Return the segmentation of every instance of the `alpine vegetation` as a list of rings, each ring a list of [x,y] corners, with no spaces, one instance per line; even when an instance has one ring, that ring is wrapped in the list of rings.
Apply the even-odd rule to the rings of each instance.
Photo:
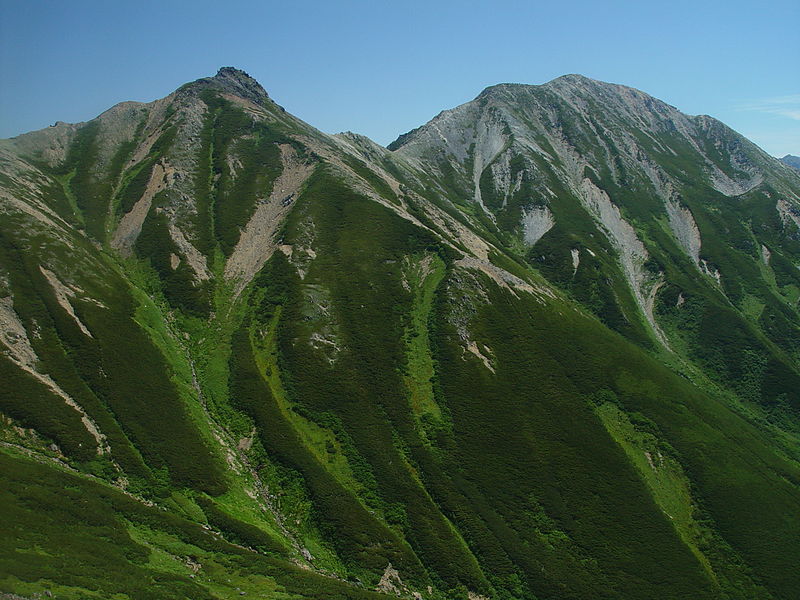
[[[800,585],[800,173],[709,116],[690,116],[635,89],[569,74],[542,85],[498,84],[383,147],[356,133],[326,135],[283,110],[247,73],[227,67],[151,103],[124,102],[86,123],[63,124],[0,141],[0,589],[22,598],[215,599],[246,597],[285,599],[659,599],[791,600]]]

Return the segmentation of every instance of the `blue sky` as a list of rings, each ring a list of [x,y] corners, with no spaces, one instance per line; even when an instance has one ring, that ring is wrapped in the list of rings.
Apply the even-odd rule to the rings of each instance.
[[[58,121],[86,121],[121,100],[149,101],[165,95],[187,81],[214,74],[219,66],[239,66],[260,81],[274,99],[292,113],[326,132],[353,130],[384,144],[438,113],[475,97],[484,87],[501,82],[541,83],[568,72],[637,87],[691,114],[711,114],[776,155],[800,154],[800,4],[797,0],[660,2],[510,1],[304,1],[128,2],[0,0],[0,137],[8,137]]]

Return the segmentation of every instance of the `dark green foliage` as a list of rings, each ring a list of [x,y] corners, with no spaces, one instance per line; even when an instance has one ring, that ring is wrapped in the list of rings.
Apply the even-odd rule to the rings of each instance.
[[[108,164],[107,169],[103,172],[97,173],[97,163],[99,148],[97,139],[101,132],[101,121],[92,120],[78,130],[69,148],[65,162],[57,169],[56,174],[69,177],[66,184],[70,192],[74,197],[82,219],[85,223],[89,235],[100,241],[106,241],[106,225],[112,193],[125,161],[135,147],[131,141],[120,145]]]
[[[64,182],[64,177],[56,174],[45,164],[31,159],[31,161],[39,167],[42,172],[49,175],[52,180],[44,188],[44,192],[48,200],[49,205],[57,215],[70,225],[76,227],[83,227],[83,220],[81,215],[77,214],[67,194],[68,184]],[[8,190],[13,190],[15,186],[14,182],[11,178],[0,172],[0,185]]]
[[[138,200],[142,198],[153,171],[154,166],[158,161],[173,145],[177,132],[177,125],[171,125],[165,129],[151,147],[146,158],[129,169],[123,176],[118,195],[119,201],[117,212],[123,214],[130,211]]]
[[[766,299],[766,304],[758,322],[761,329],[768,339],[773,342],[791,356],[797,356],[800,351],[800,326],[796,313],[784,303],[780,301],[770,294]]]
[[[772,404],[785,395],[796,410],[800,401],[796,392],[800,387],[800,376],[770,344],[756,328],[731,307],[696,294],[683,291],[676,287],[670,287],[661,292],[658,305],[659,317],[666,323],[686,342],[689,356],[723,386],[729,387],[743,398],[756,403]],[[783,323],[773,316],[773,326],[777,328],[784,327],[791,331],[789,322]]]
[[[623,455],[581,398],[582,387],[601,383],[597,372],[593,381],[574,358],[559,363],[560,349],[572,348],[581,334],[569,331],[581,323],[562,324],[552,318],[544,319],[532,301],[513,303],[490,287],[491,303],[471,321],[477,339],[488,346],[497,360],[496,377],[474,360],[466,361],[450,327],[440,327],[437,339],[439,370],[438,385],[439,401],[448,405],[455,430],[446,472],[459,472],[451,484],[464,495],[469,507],[461,512],[482,515],[483,523],[466,521],[465,530],[481,559],[495,563],[509,559],[518,567],[525,583],[538,597],[582,598],[587,597],[682,597],[691,590],[694,597],[710,597],[710,582],[705,582],[700,568],[659,513]],[[451,310],[442,302],[440,311]],[[447,313],[439,312],[440,324]]]
[[[33,428],[54,441],[66,455],[80,461],[90,461],[97,453],[97,443],[81,422],[81,416],[79,412],[65,403],[64,399],[58,396],[31,375],[23,372],[6,357],[0,356],[0,411],[17,420],[24,426]]]
[[[52,289],[33,260],[33,256],[12,242],[8,233],[0,230],[0,261],[8,271],[12,290],[17,300],[13,306],[27,330],[33,348],[40,359],[39,370],[50,375],[60,387],[83,407],[105,435],[113,450],[115,460],[132,476],[147,477],[149,473],[141,458],[108,410],[91,389],[91,382],[99,380],[97,366],[100,359],[96,344],[77,329],[75,322],[66,315],[55,299]],[[51,414],[60,415],[66,406],[60,398],[56,404],[65,407],[39,410],[33,400],[26,400],[25,410],[29,417],[22,419],[30,423],[32,418],[51,419]],[[88,435],[82,423],[67,430],[80,436]],[[59,417],[62,427],[75,420]],[[20,413],[9,410],[9,412],[23,418]],[[61,449],[68,452],[70,444]],[[72,408],[66,414],[71,417]]]
[[[255,139],[243,140],[236,144],[235,152],[243,163],[232,184],[222,177],[218,185],[219,193],[214,205],[215,213],[216,232],[221,248],[226,255],[230,254],[238,241],[241,229],[245,226],[258,201],[268,199],[272,190],[272,182],[281,172],[280,150],[267,130],[256,130]]]
[[[569,552],[549,557],[544,549],[534,550],[530,539],[525,554],[514,556],[514,561],[556,561],[546,572],[577,575],[570,585],[577,597],[602,597],[605,579],[621,597],[701,597],[703,587],[711,597],[713,587],[689,553],[683,548],[661,512],[643,499],[647,492],[580,398],[606,386],[615,390],[625,408],[655,422],[681,456],[710,512],[726,537],[750,564],[770,564],[769,587],[784,596],[792,585],[779,567],[795,542],[791,538],[800,521],[786,518],[796,501],[782,477],[769,474],[743,475],[752,456],[769,457],[768,442],[721,405],[690,389],[689,385],[652,363],[640,351],[604,333],[592,322],[573,313],[557,317],[532,303],[507,303],[501,295],[492,293],[491,303],[472,321],[477,339],[489,347],[498,361],[496,378],[475,361],[466,364],[450,327],[439,328],[439,402],[446,402],[453,419],[455,436],[453,465],[479,488],[487,503],[508,522],[518,522],[532,493],[548,516],[579,548],[593,556],[603,575],[578,574],[577,565],[567,567]],[[538,596],[557,593],[529,562],[525,572],[538,574],[529,583]],[[796,468],[772,455],[772,468],[794,479]],[[746,506],[762,501],[775,507],[769,515],[755,515]],[[736,450],[720,440],[723,433],[707,423],[716,423],[738,441]],[[727,506],[720,505],[729,485],[737,486],[737,501]],[[491,552],[490,535],[474,529],[475,541]],[[513,534],[527,538],[537,528],[516,526]],[[735,530],[740,519],[749,523],[746,536]],[[596,581],[603,589],[585,590],[588,581]],[[669,588],[652,592],[658,580]],[[591,505],[592,518],[580,513]],[[599,461],[590,468],[586,460]],[[759,485],[751,477],[764,478]],[[766,535],[771,544],[760,542]],[[711,451],[716,458],[707,463]]]
[[[505,198],[500,197],[495,187],[491,165],[487,165],[481,175],[479,181],[479,186],[481,193],[481,199],[488,208],[494,212],[498,211],[503,208],[503,202]]]
[[[194,224],[196,238],[195,243],[198,249],[207,256],[211,256],[214,245],[214,238],[212,217],[214,192],[213,185],[212,158],[213,149],[212,140],[212,134],[214,123],[213,114],[208,114],[205,118],[201,132],[201,144],[199,154],[197,158],[197,170],[194,177],[194,195],[197,213]]]
[[[189,416],[177,387],[170,379],[170,369],[162,355],[145,333],[132,319],[134,306],[131,298],[123,295],[116,298],[118,309],[110,315],[98,307],[86,305],[86,318],[96,332],[102,361],[100,366],[106,374],[105,383],[97,385],[96,393],[102,396],[126,432],[153,469],[167,468],[172,484],[196,488],[216,496],[224,491],[225,485],[220,459],[209,450]]]
[[[800,402],[800,398],[796,398],[796,392],[800,387],[800,377],[785,365],[780,364],[778,357],[770,357],[771,352],[759,341],[757,332],[752,328],[746,327],[739,317],[731,309],[716,308],[705,312],[701,319],[697,333],[697,349],[694,353],[700,361],[723,381],[734,382],[734,386],[738,386],[741,395],[753,401],[774,402],[777,396],[787,391],[795,397],[795,402]],[[781,372],[782,378],[774,377],[777,372]]]
[[[525,162],[522,155],[515,155],[510,161],[510,177],[512,182],[520,182],[519,189],[506,199],[506,204],[502,209],[497,211],[497,223],[499,228],[506,232],[517,233],[524,209],[541,204],[543,200],[540,193],[535,187],[535,179],[525,167]]]
[[[154,200],[135,245],[135,250],[138,256],[148,261],[161,280],[163,293],[168,302],[175,308],[180,308],[188,314],[200,317],[207,317],[210,309],[209,286],[203,282],[196,282],[193,270],[169,234],[167,214],[159,210],[158,195]],[[172,267],[173,256],[181,260],[176,267]]]
[[[213,501],[200,495],[197,500],[207,517],[210,525],[222,532],[227,540],[240,544],[264,554],[272,554],[284,557],[287,553],[287,549],[282,544],[275,540],[258,528],[233,517],[218,508]]]
[[[329,598],[333,600],[358,600],[377,599],[385,596],[350,586],[340,581],[311,573],[285,561],[257,554],[234,546],[195,524],[153,507],[148,507],[112,488],[24,459],[0,453],[0,501],[5,517],[0,523],[0,574],[10,574],[24,582],[72,588],[73,593],[87,590],[105,597],[121,594],[144,600],[156,600],[192,598],[201,600],[217,598],[220,587],[238,595],[229,582],[232,575],[272,577],[287,593],[307,598]],[[205,567],[198,577],[161,570],[148,564],[149,548],[134,541],[129,532],[131,527],[174,537],[194,548],[190,557],[176,556],[177,561],[193,558]],[[0,579],[0,591],[16,591],[7,581]],[[19,552],[20,548],[36,548],[36,552]]]
[[[355,194],[323,172],[317,172],[296,210],[313,218],[321,251],[306,279],[321,284],[331,293],[337,326],[337,344],[343,349],[332,366],[303,340],[307,334],[300,320],[288,311],[286,324],[280,332],[280,347],[291,397],[312,413],[331,412],[338,417],[361,455],[371,465],[381,498],[387,506],[402,503],[408,523],[406,534],[412,547],[434,577],[450,588],[462,584],[473,590],[487,589],[485,578],[428,496],[412,477],[408,462],[423,459],[427,452],[416,430],[399,370],[404,363],[403,332],[412,297],[400,286],[399,267],[402,257],[426,249],[437,250],[438,244],[427,234],[382,207]],[[302,307],[298,296],[289,306]],[[292,226],[287,227],[287,238],[291,240]]]
[[[29,332],[38,329],[40,336],[29,335],[43,364],[39,366],[77,399],[108,436],[114,456],[134,475],[152,479],[151,471],[166,469],[174,485],[195,487],[213,494],[220,494],[225,486],[220,466],[199,437],[197,429],[191,422],[175,384],[170,380],[171,372],[164,357],[133,318],[136,305],[126,283],[110,271],[106,271],[107,286],[97,291],[104,304],[100,306],[93,301],[74,299],[74,311],[92,335],[88,337],[58,303],[52,289],[39,268],[36,251],[23,251],[11,241],[6,231],[0,230],[2,264],[9,269],[16,298],[15,305]],[[51,419],[47,411],[27,416],[26,421],[35,418],[44,424]],[[80,422],[77,426],[68,430],[80,438],[87,433]],[[44,409],[43,405],[28,403],[27,412]],[[150,468],[149,472],[128,440],[132,441]],[[75,421],[65,417],[64,426]],[[153,488],[150,492],[161,493],[165,490]],[[156,487],[168,483],[162,480]]]
[[[103,195],[108,190],[107,186],[98,186],[91,172],[97,157],[98,150],[96,139],[100,129],[100,123],[95,120],[87,124],[78,130],[70,147],[65,162],[60,169],[62,175],[73,174],[68,184],[76,199],[77,205],[87,225],[87,231],[96,238],[104,239],[105,232],[103,227],[108,198]]]
[[[4,512],[0,571],[31,583],[46,579],[58,585],[90,590],[108,596],[118,593],[125,593],[137,598],[157,600],[189,597],[210,600],[213,596],[185,576],[162,573],[146,568],[148,550],[130,539],[118,510],[131,501],[117,492],[26,460],[12,458],[0,452],[0,476],[4,480],[0,490]],[[37,552],[15,552],[20,548],[38,548]]]
[[[556,223],[528,253],[528,261],[552,282],[567,290],[579,301],[600,318],[603,323],[634,341],[645,346],[652,345],[651,337],[646,330],[631,292],[616,262],[616,251],[599,231],[590,216],[577,200],[554,179],[548,184],[557,194],[557,198],[550,204]],[[580,262],[576,271],[573,265],[571,252],[574,248],[579,251]]]
[[[473,195],[472,192],[461,180],[452,164],[448,161],[442,160],[437,165],[442,174],[441,181],[442,186],[450,199],[457,204],[461,204],[466,205]]]
[[[230,367],[231,371],[230,395],[233,406],[251,416],[258,427],[262,442],[269,453],[286,466],[301,473],[318,510],[319,526],[330,533],[330,539],[341,555],[354,566],[359,565],[379,573],[389,562],[411,572],[420,567],[395,534],[377,522],[349,491],[344,489],[325,469],[304,446],[298,434],[282,415],[270,390],[256,366],[246,329],[241,329],[233,336]]]
[[[150,179],[155,162],[152,160],[147,160],[133,168],[122,188],[120,194],[119,212],[124,214],[130,211],[138,200],[142,197]]]
[[[245,226],[258,201],[268,199],[272,190],[272,183],[282,170],[279,143],[297,144],[262,121],[254,121],[252,117],[220,96],[208,91],[201,95],[209,110],[201,136],[202,144],[195,184],[198,213],[197,231],[200,249],[209,256],[214,244],[218,243],[224,254],[229,256],[238,241],[241,229]],[[230,159],[238,160],[239,166],[232,173]]]
[[[784,254],[776,253],[772,255],[770,263],[778,284],[783,287],[794,284],[800,286],[800,272],[791,261]]]

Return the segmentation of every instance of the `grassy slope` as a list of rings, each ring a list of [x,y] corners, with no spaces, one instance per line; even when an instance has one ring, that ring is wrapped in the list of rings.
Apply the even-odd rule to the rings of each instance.
[[[637,486],[623,493],[624,485],[632,476],[601,474],[607,469],[618,468],[631,474],[630,463],[623,469],[621,457],[608,450],[599,458],[608,438],[597,431],[597,423],[587,414],[586,397],[605,387],[617,393],[625,410],[642,413],[660,427],[665,439],[676,449],[703,505],[731,545],[754,567],[775,595],[786,596],[794,586],[786,558],[793,553],[796,505],[797,466],[774,455],[768,440],[717,401],[703,395],[657,365],[638,350],[603,333],[591,321],[531,306],[524,312],[495,295],[478,324],[478,339],[493,350],[500,366],[496,380],[487,373],[470,373],[458,358],[460,351],[445,339],[443,347],[450,356],[440,373],[457,433],[461,431],[459,463],[464,470],[465,453],[473,457],[475,468],[493,483],[486,493],[501,494],[504,481],[527,482],[550,514],[573,526],[582,546],[590,548],[619,535],[628,549],[635,546],[638,534],[618,525],[603,527],[597,516],[621,511],[631,523],[641,514],[639,528],[653,535],[662,530],[663,541],[654,545],[654,536],[644,540],[634,565],[625,568],[655,575],[660,567],[648,563],[647,554],[657,547],[660,553],[651,560],[669,566],[673,575],[683,573],[690,578],[699,575],[688,556],[676,550],[672,559],[667,548],[677,545],[673,535],[664,530],[665,516],[642,510],[648,502],[638,502],[636,507],[625,504],[645,491]],[[520,514],[526,509],[518,503],[522,491],[513,492],[508,514]],[[611,563],[622,559],[610,545],[604,558]],[[593,517],[588,521],[580,513],[594,502]],[[753,512],[760,503],[773,506],[769,513]],[[507,429],[510,421],[518,425],[513,437]],[[617,508],[611,511],[600,508],[607,501]],[[603,480],[616,482],[613,489],[607,489]],[[756,466],[762,461],[770,463],[768,469]],[[629,597],[636,597],[636,588],[631,588]],[[503,506],[500,498],[492,505]]]
[[[127,598],[160,600],[170,598],[237,598],[241,589],[249,596],[280,599],[319,597],[342,599],[375,598],[383,597],[301,569],[288,562],[268,557],[224,541],[220,536],[174,514],[141,503],[108,486],[48,464],[33,461],[16,453],[3,450],[0,454],[0,491],[6,517],[3,521],[0,590],[27,594],[49,589],[59,598]]]

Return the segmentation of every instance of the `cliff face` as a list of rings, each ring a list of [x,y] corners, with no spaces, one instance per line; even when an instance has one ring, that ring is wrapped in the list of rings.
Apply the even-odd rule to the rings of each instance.
[[[84,125],[63,124],[0,142],[0,433],[4,504],[10,512],[1,555],[11,577],[0,582],[6,592],[167,598],[239,596],[354,598],[394,595],[430,598],[790,598],[800,584],[790,562],[798,553],[800,396],[800,175],[710,117],[691,117],[637,90],[569,75],[540,86],[501,84],[398,139],[388,150],[357,134],[325,135],[282,110],[245,72],[225,68],[150,104],[121,103]]]

